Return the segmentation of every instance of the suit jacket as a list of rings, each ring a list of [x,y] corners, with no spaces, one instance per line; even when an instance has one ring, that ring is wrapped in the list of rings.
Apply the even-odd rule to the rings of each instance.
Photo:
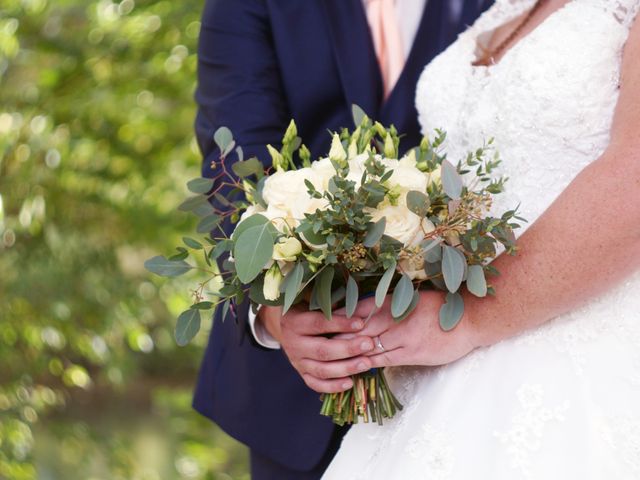
[[[383,85],[361,0],[208,0],[204,10],[199,50],[196,133],[204,158],[203,176],[214,176],[218,155],[212,135],[219,126],[229,126],[247,158],[255,154],[267,165],[270,160],[264,145],[279,143],[290,119],[295,119],[300,135],[315,157],[328,151],[331,139],[327,131],[352,126],[351,106],[356,103],[370,116],[386,125],[394,124],[404,136],[400,149],[417,145],[421,138],[414,101],[416,83],[424,66],[455,39],[458,33],[471,23],[488,4],[487,0],[429,0],[404,70],[387,100],[383,102]],[[194,408],[220,425],[225,431],[257,452],[293,469],[304,471],[313,468],[323,458],[335,429],[330,419],[319,415],[320,404],[318,394],[308,389],[281,351],[270,351],[256,345],[246,327],[247,305],[238,305],[235,311],[236,321],[216,317],[201,367],[193,403]]]

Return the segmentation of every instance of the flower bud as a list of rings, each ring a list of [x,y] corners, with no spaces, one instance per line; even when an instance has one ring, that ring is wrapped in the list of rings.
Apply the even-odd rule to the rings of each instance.
[[[266,300],[272,301],[276,301],[280,296],[280,287],[284,278],[277,263],[274,263],[265,275],[264,279],[263,290],[263,295]]]
[[[298,154],[302,162],[302,166],[306,168],[311,166],[311,153],[304,143],[300,148]]]
[[[391,134],[387,134],[387,135],[385,139],[384,150],[384,154],[386,157],[391,159],[396,158],[396,150],[394,142]]]
[[[341,142],[338,134],[334,134],[333,136],[331,148],[329,154],[329,158],[333,161],[341,163],[347,160],[347,155]]]
[[[302,252],[302,244],[297,238],[293,237],[289,237],[279,242],[274,246],[273,259],[276,260],[280,260],[288,262],[292,262],[296,260],[297,256]]]
[[[283,140],[283,144],[286,144],[294,141],[297,136],[297,128],[295,123],[292,119],[285,133]]]
[[[271,155],[273,167],[277,170],[286,170],[286,163],[281,153],[277,150],[271,145],[267,145],[268,152]]]
[[[420,149],[423,153],[429,150],[430,146],[430,142],[428,137],[426,136],[424,136],[420,144]]]

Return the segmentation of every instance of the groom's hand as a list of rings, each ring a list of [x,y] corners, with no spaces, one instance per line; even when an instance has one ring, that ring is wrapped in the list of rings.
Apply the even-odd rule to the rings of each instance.
[[[261,307],[258,317],[270,334],[279,341],[289,360],[310,388],[320,393],[334,393],[349,389],[353,385],[350,375],[371,369],[372,361],[365,355],[373,351],[374,345],[371,337],[360,333],[364,326],[364,320],[355,316],[349,319],[342,315],[334,314],[332,320],[328,321],[321,313],[294,307],[283,317],[281,307]],[[351,339],[331,339],[326,337],[334,334],[351,334]]]

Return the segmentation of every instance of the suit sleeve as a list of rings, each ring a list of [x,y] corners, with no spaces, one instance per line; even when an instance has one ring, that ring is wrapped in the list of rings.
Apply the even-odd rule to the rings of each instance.
[[[219,151],[213,139],[214,133],[220,126],[227,126],[232,132],[237,144],[242,147],[246,158],[257,156],[267,167],[271,163],[265,144],[276,145],[280,142],[290,117],[283,92],[278,63],[273,44],[268,11],[264,0],[207,0],[203,14],[198,53],[198,84],[195,96],[198,108],[195,124],[196,137],[203,157],[202,176],[216,178],[220,172]],[[231,197],[232,187],[221,186],[219,178],[213,185],[226,199],[234,201],[240,197]],[[241,327],[246,327],[246,313],[248,309],[246,304],[234,309]],[[221,225],[228,236],[234,227],[228,220]],[[212,203],[219,211],[228,208],[213,199]],[[217,311],[215,320],[221,320]]]
[[[212,160],[217,160],[218,154],[212,135],[221,125],[230,128],[238,144],[244,149],[246,157],[257,156],[266,164],[269,160],[265,144],[278,144],[286,128],[289,116],[280,76],[278,60],[274,49],[268,12],[264,0],[207,0],[203,15],[198,54],[198,84],[196,95],[198,110],[196,121],[196,135],[203,157],[203,173],[209,177],[215,172],[210,168]]]

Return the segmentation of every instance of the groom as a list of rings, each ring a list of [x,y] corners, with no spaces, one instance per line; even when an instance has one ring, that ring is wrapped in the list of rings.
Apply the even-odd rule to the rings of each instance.
[[[296,121],[299,133],[315,157],[329,150],[330,138],[327,131],[352,126],[351,106],[356,103],[371,117],[386,125],[394,124],[404,136],[400,149],[418,144],[421,138],[414,103],[415,85],[424,66],[448,45],[492,2],[479,0],[207,0],[204,10],[199,50],[196,133],[204,157],[203,176],[215,177],[218,154],[212,135],[219,126],[228,126],[247,157],[255,155],[266,164],[270,161],[265,145],[279,143],[291,117]],[[319,396],[304,384],[296,346],[315,344],[326,325],[307,312],[292,313],[288,323],[275,318],[284,350],[263,348],[279,346],[264,330],[277,312],[262,309],[254,329],[262,346],[255,341],[247,325],[248,306],[238,305],[233,319],[222,322],[217,314],[201,368],[193,402],[194,408],[220,425],[226,432],[250,447],[252,476],[256,480],[318,479],[334,455],[344,431],[319,414]],[[361,352],[353,342],[336,351],[308,348],[306,362],[345,358]],[[351,324],[336,318],[331,325],[348,330]],[[359,340],[366,347],[373,348],[370,339]],[[314,381],[313,375],[304,376],[308,384]]]

